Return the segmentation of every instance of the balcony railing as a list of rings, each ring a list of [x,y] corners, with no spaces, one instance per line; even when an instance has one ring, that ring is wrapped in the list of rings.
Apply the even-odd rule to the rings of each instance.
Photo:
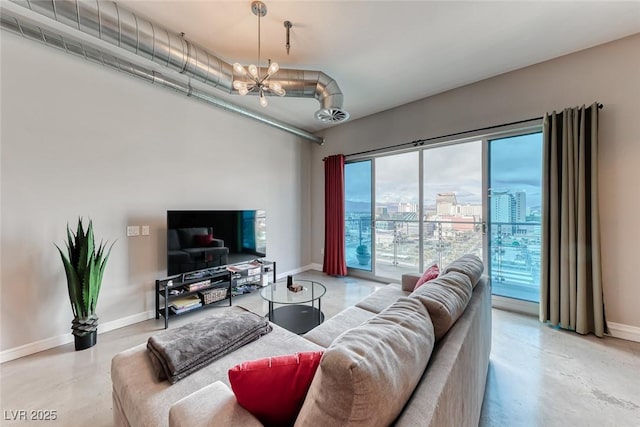
[[[535,302],[539,302],[540,266],[541,232],[541,224],[537,222],[492,222],[489,236],[490,264],[493,294]]]
[[[399,280],[403,273],[420,273],[420,237],[418,220],[384,219],[375,219],[375,237],[372,242],[372,223],[370,217],[346,219],[346,250],[347,266],[371,271],[371,261],[375,262],[376,276]],[[492,222],[489,230],[490,270],[495,294],[533,301],[537,301],[539,297],[539,279],[541,227],[539,223],[531,222],[522,223]],[[451,221],[429,220],[424,222],[422,239],[424,267],[436,262],[441,268],[464,254],[471,253],[482,257],[483,223],[478,221]],[[375,261],[371,257],[371,245],[375,243]]]

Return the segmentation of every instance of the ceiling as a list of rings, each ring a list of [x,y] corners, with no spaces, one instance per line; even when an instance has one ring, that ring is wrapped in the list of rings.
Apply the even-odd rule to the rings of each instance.
[[[281,67],[322,71],[336,80],[344,95],[344,106],[353,120],[461,86],[640,32],[640,1],[504,2],[468,1],[264,1],[269,11],[262,21],[261,57],[277,61]],[[251,0],[215,1],[137,1],[117,1],[123,6],[177,33],[183,32],[188,40],[203,46],[227,62],[255,63],[257,58],[257,17],[250,12]],[[317,121],[313,116],[319,105],[317,101],[309,99],[270,97],[267,109],[259,107],[256,97],[233,96],[219,92],[221,97],[306,130],[314,132],[330,126]],[[292,21],[290,55],[285,52],[285,20]]]

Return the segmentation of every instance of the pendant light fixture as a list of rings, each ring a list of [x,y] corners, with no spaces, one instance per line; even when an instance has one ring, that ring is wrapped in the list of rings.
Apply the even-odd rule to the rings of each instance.
[[[262,107],[266,107],[268,104],[265,94],[272,93],[279,96],[284,96],[286,93],[279,82],[269,82],[269,78],[279,70],[279,65],[275,62],[269,60],[268,67],[265,74],[261,75],[260,63],[261,31],[260,25],[262,17],[266,16],[267,10],[266,5],[260,1],[253,1],[251,4],[252,13],[258,17],[258,59],[256,65],[251,64],[246,68],[238,62],[233,64],[233,69],[235,74],[248,80],[249,81],[233,79],[233,87],[243,96],[251,92],[256,92],[259,98],[259,102]]]

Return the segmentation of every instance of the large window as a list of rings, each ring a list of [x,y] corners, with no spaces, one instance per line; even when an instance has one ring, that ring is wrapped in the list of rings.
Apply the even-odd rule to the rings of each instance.
[[[541,133],[522,132],[447,142],[402,153],[383,155],[345,164],[346,227],[346,255],[348,268],[363,270],[381,279],[400,280],[403,273],[419,273],[432,263],[444,266],[463,254],[472,253],[482,257],[492,280],[494,295],[537,302],[539,297],[541,170]]]

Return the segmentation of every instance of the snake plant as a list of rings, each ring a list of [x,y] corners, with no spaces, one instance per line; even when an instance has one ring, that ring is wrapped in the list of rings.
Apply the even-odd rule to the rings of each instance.
[[[56,246],[60,253],[65,269],[69,296],[74,317],[72,325],[73,335],[82,336],[97,330],[97,318],[95,310],[104,272],[113,244],[106,250],[106,242],[102,242],[96,247],[94,240],[94,233],[91,219],[85,232],[81,218],[79,218],[75,235],[67,224],[67,255],[57,244]]]

